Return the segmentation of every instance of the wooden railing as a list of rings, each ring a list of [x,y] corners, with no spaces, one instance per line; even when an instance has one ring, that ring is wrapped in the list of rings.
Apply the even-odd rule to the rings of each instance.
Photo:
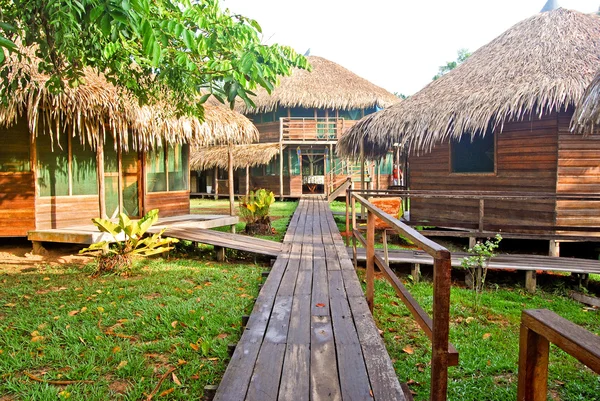
[[[374,267],[376,264],[408,308],[419,325],[432,342],[430,401],[443,401],[447,400],[448,367],[458,365],[458,352],[449,342],[449,329],[451,254],[446,248],[428,239],[412,228],[374,206],[359,194],[349,189],[346,196],[346,225],[347,239],[350,228],[350,218],[352,223],[353,252],[355,267],[357,262],[356,241],[360,242],[366,249],[366,296],[369,307],[373,312],[374,300]],[[374,243],[376,218],[380,219],[392,230],[409,239],[434,258],[433,279],[434,292],[433,307],[433,318],[419,305],[382,257],[375,253]],[[358,229],[356,215],[357,201],[367,212],[367,234],[366,239]]]
[[[281,140],[285,142],[327,141],[337,141],[347,127],[344,118],[320,118],[289,117],[285,118],[280,118],[280,130]]]
[[[549,347],[551,342],[587,366],[596,373],[600,374],[600,337],[592,333],[549,310],[526,310],[522,312],[520,335],[518,380],[517,401],[546,401],[547,394]]]
[[[346,192],[352,185],[352,179],[348,176],[337,188],[329,193],[328,198],[328,202],[331,202]]]

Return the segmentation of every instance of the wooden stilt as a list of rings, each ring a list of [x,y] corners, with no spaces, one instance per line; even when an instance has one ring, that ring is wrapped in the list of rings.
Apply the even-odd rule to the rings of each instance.
[[[535,293],[536,289],[536,271],[534,270],[527,270],[526,273],[526,279],[525,284],[527,291],[531,293]]]
[[[416,263],[415,263],[411,265],[411,275],[413,279],[413,282],[417,283],[420,279],[420,264]]]
[[[225,260],[225,248],[223,247],[219,247],[215,246],[214,248],[216,253],[216,257],[218,262],[224,262]]]

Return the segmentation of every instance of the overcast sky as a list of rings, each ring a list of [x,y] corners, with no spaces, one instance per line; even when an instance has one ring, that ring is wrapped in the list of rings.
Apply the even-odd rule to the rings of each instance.
[[[302,54],[310,48],[310,54],[320,56],[340,64],[357,74],[390,91],[411,95],[430,82],[440,66],[455,59],[459,48],[464,48],[473,51],[487,43],[518,22],[540,11],[546,0],[456,0],[452,1],[432,0],[411,1],[393,0],[222,0],[222,5],[234,12],[257,20],[263,29],[264,42],[289,45]],[[585,12],[598,11],[600,0],[558,0],[562,7]]]

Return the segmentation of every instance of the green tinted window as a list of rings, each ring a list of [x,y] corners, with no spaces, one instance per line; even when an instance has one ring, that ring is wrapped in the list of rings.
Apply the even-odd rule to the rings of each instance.
[[[188,188],[189,175],[188,168],[188,146],[178,144],[174,146],[169,146],[168,151],[168,163],[169,167],[168,171],[169,187],[169,191],[174,191],[187,190]]]
[[[487,132],[485,136],[478,135],[472,138],[469,134],[462,135],[459,140],[453,140],[451,144],[451,150],[452,172],[461,173],[493,173],[495,170],[494,155],[495,157],[494,144],[494,136],[493,132]]]
[[[98,194],[97,170],[96,157],[96,153],[91,149],[90,145],[82,145],[78,138],[71,138],[72,156],[72,195],[94,195]]]
[[[22,120],[10,128],[3,128],[0,134],[0,138],[4,146],[0,146],[0,172],[25,172],[31,170],[30,163],[29,132],[26,121]]]
[[[53,139],[49,135],[41,133],[36,139],[37,167],[37,183],[40,196],[69,196],[68,177],[68,139],[66,135],[61,135],[59,140]]]
[[[147,180],[147,192],[161,192],[167,190],[165,160],[165,150],[163,147],[148,151],[146,156]]]

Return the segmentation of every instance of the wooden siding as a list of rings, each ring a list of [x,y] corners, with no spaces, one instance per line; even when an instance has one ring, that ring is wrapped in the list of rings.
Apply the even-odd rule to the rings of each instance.
[[[436,190],[442,194],[446,191],[501,191],[507,194],[514,192],[527,192],[556,193],[556,183],[558,145],[557,126],[557,113],[525,121],[505,123],[503,132],[497,135],[496,148],[496,173],[484,174],[460,174],[450,173],[450,154],[449,143],[444,143],[435,147],[432,152],[418,156],[410,155],[410,189],[415,190]],[[525,231],[536,226],[553,226],[555,222],[555,201],[486,201],[484,224],[486,229],[493,229],[510,227],[511,231]],[[475,200],[449,200],[412,198],[411,203],[411,221],[429,221],[435,225],[473,228],[477,226],[479,214],[479,202]]]
[[[63,228],[72,226],[85,225],[91,224],[91,219],[100,216],[98,195],[83,195],[81,196],[66,196],[44,197],[37,197],[36,202],[35,217],[37,230],[56,228]]]
[[[272,122],[266,123],[256,124],[256,126],[259,131],[259,143],[278,143],[280,138],[280,124],[277,120],[277,122]]]
[[[29,230],[35,229],[35,193],[33,173],[28,172],[26,173],[0,173],[0,206],[0,237],[7,236],[25,236]]]
[[[561,194],[578,193],[585,193],[596,194],[600,193],[600,137],[593,135],[585,137],[570,133],[569,128],[572,113],[560,113],[559,120],[558,153],[559,157],[558,166],[557,193]],[[557,201],[557,226],[600,226],[600,202],[582,201]]]
[[[144,214],[153,209],[159,209],[159,217],[164,217],[187,214],[190,214],[190,195],[189,191],[178,191],[174,192],[164,192],[150,193],[146,194],[145,205],[146,211],[145,209]]]
[[[279,194],[279,187],[280,183],[279,176],[277,175],[261,176],[251,175],[250,180],[251,190],[263,188],[272,191],[277,197]],[[283,191],[283,195],[290,195],[290,180],[289,176],[284,176],[283,181],[284,186]]]

